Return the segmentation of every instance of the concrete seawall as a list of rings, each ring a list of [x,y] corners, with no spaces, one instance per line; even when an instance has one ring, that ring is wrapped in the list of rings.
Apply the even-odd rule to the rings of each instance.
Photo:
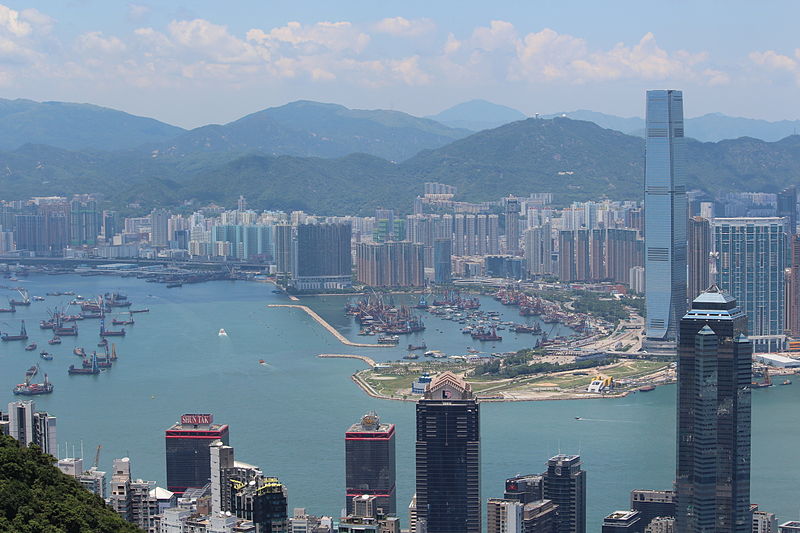
[[[385,348],[392,347],[394,345],[361,343],[356,343],[351,341],[346,338],[314,311],[307,306],[295,304],[269,304],[268,307],[277,308],[296,308],[304,311],[328,331],[342,343],[348,346],[358,347],[379,348]]]

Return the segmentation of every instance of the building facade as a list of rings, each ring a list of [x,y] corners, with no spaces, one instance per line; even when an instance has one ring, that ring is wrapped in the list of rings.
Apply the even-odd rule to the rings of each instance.
[[[213,424],[213,414],[183,414],[179,422],[167,429],[165,434],[167,487],[172,493],[182,494],[190,487],[201,487],[209,483],[211,477],[210,460],[210,444],[218,440],[227,446],[229,442],[229,425]]]
[[[716,282],[720,288],[733,296],[748,317],[748,334],[756,351],[780,351],[784,349],[786,320],[785,315],[785,269],[788,265],[787,240],[787,223],[785,218],[771,217],[751,218],[717,218],[714,222],[714,244],[716,259]]]
[[[579,455],[565,455],[561,454],[553,457],[547,462],[547,469],[543,476],[543,492],[544,498],[550,500],[558,506],[557,519],[557,533],[586,533],[586,472],[582,470],[582,464]]]
[[[676,477],[677,503],[674,530],[683,533],[747,533],[751,532],[750,493],[751,388],[752,345],[747,336],[748,320],[745,312],[733,297],[714,286],[693,300],[692,307],[681,320],[677,382],[678,390],[677,466]]]
[[[480,466],[480,435],[479,404],[472,392],[470,385],[450,372],[445,372],[436,376],[427,386],[423,397],[418,401],[416,411],[416,530],[431,533],[481,533]]]
[[[355,497],[362,496],[375,496],[375,507],[382,509],[384,515],[396,515],[395,424],[382,424],[377,414],[371,412],[364,415],[359,422],[349,427],[345,434],[346,511],[348,515],[353,513],[352,505]]]
[[[665,341],[671,344],[677,339],[679,321],[686,309],[686,286],[687,206],[685,165],[686,161],[685,148],[682,92],[675,90],[655,90],[647,92],[646,117],[645,188],[645,261],[646,337],[654,341]]]
[[[352,283],[351,225],[347,223],[338,223],[334,224],[301,224],[297,226],[293,246],[292,279],[290,284],[299,290],[340,289],[350,287]]]

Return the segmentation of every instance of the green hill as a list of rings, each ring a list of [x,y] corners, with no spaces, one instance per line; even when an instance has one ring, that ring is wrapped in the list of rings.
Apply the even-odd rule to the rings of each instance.
[[[15,439],[0,435],[0,531],[19,533],[93,533],[136,532],[140,530],[125,521],[105,505],[102,499],[85,489],[75,480],[59,471],[54,465],[55,458],[41,453],[38,447],[21,448]]]
[[[186,130],[156,120],[94,105],[59,102],[38,102],[22,99],[10,100],[0,98],[0,149],[12,150],[27,144],[44,144],[71,150],[91,149],[100,150],[123,150],[147,143],[161,142],[179,135]]]
[[[198,152],[175,156],[156,157],[139,152],[72,152],[45,146],[27,146],[11,152],[0,152],[0,189],[3,199],[17,199],[37,195],[100,192],[117,207],[135,201],[146,207],[157,205],[177,205],[193,200],[197,206],[212,202],[233,206],[238,195],[245,194],[253,207],[263,209],[298,209],[321,214],[368,213],[380,205],[408,211],[414,197],[421,193],[423,183],[434,180],[458,186],[460,199],[471,201],[493,200],[504,194],[526,195],[533,192],[552,192],[559,206],[574,201],[600,198],[641,200],[643,184],[644,140],[583,121],[557,118],[523,120],[472,135],[434,150],[426,150],[399,164],[372,155],[352,154],[336,158],[307,157],[229,152]],[[704,144],[687,138],[687,188],[705,190],[713,195],[729,191],[753,191],[776,192],[800,180],[800,136],[791,136],[775,143],[746,138]]]

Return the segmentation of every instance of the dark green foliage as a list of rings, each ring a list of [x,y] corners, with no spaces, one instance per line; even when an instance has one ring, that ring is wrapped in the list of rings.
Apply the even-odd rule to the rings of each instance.
[[[473,372],[474,376],[487,375],[497,376],[503,378],[511,378],[519,376],[592,368],[607,365],[616,362],[615,358],[606,357],[565,364],[543,363],[545,362],[529,364],[531,355],[521,352],[516,355],[501,360],[496,359],[475,367]]]
[[[20,448],[16,440],[0,434],[0,532],[29,533],[95,533],[136,532],[140,530],[125,521],[105,505],[102,499],[82,487],[77,481],[61,472],[53,465],[55,458],[41,453],[38,447]]]
[[[580,292],[573,304],[575,311],[600,317],[610,322],[616,322],[629,317],[629,313],[625,308],[625,303],[601,294],[590,292]]]

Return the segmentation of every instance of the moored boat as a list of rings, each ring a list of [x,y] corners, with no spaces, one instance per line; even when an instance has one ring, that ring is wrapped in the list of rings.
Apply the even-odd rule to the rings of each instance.
[[[54,359],[54,356],[48,352],[46,351],[42,351],[40,352],[40,356],[43,360],[47,360],[49,361]]]
[[[28,345],[25,348],[26,351],[33,351],[37,348],[37,344],[36,343],[32,343]]]
[[[49,382],[47,374],[45,374],[43,383],[30,383],[28,378],[25,383],[16,385],[12,392],[16,395],[24,395],[28,396],[33,395],[48,394],[53,392],[53,385]]]

